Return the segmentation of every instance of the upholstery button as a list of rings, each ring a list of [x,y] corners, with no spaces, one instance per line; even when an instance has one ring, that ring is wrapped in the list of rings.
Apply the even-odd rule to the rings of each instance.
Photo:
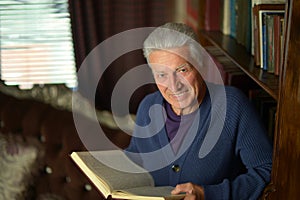
[[[91,191],[92,190],[92,186],[89,184],[85,184],[84,187],[86,191]]]
[[[45,172],[48,174],[52,174],[52,170],[51,167],[47,166],[45,168]]]
[[[180,170],[180,166],[178,165],[174,165],[173,164],[172,169],[174,172],[179,172]]]
[[[70,183],[71,182],[71,178],[68,176],[65,177],[65,182],[68,183]]]
[[[46,141],[46,137],[44,135],[40,135],[40,138],[39,138],[42,143],[45,143]]]

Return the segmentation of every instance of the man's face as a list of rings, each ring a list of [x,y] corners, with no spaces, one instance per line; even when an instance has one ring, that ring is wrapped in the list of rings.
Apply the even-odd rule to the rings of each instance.
[[[203,80],[198,71],[190,64],[183,58],[176,54],[169,51],[163,50],[156,50],[151,53],[148,60],[152,70],[154,78],[159,90],[167,102],[171,104],[172,108],[177,115],[187,114],[192,112],[196,110],[205,93],[205,89]]]

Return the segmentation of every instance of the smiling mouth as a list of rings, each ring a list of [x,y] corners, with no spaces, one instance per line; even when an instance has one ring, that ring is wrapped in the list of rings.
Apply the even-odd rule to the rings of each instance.
[[[189,91],[186,91],[178,93],[174,94],[169,95],[174,98],[179,98],[187,94],[188,92]]]

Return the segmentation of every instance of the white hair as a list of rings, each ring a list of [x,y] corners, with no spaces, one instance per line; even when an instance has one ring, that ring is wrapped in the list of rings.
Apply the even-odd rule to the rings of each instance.
[[[191,58],[198,63],[199,66],[201,66],[201,51],[200,46],[198,42],[198,35],[194,32],[192,28],[185,24],[181,23],[169,22],[157,28],[152,32],[149,35],[144,42],[143,49],[144,57],[148,60],[150,53],[157,50],[166,50],[170,49],[179,48],[186,46],[188,47]]]

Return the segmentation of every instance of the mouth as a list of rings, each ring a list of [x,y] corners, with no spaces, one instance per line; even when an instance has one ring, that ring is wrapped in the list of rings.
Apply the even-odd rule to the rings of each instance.
[[[179,99],[185,96],[188,92],[189,91],[184,91],[182,92],[170,94],[171,97],[174,98]]]

